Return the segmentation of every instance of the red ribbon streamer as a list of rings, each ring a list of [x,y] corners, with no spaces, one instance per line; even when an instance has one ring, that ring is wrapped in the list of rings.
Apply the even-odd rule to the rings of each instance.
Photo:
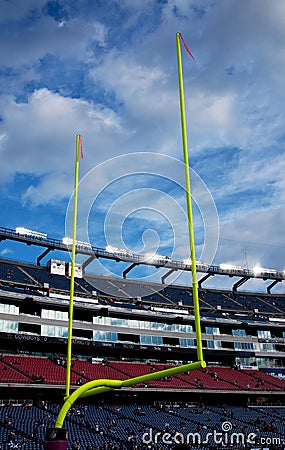
[[[179,36],[183,43],[185,49],[192,59],[195,60],[194,56],[193,55],[189,49],[181,33],[179,33]]]
[[[79,143],[80,155],[82,159],[84,158],[82,146],[82,139],[80,135],[79,139]]]

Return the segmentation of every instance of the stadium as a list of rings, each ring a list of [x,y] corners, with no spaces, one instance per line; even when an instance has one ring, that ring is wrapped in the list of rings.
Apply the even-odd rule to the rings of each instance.
[[[68,431],[68,449],[119,448],[125,449],[160,448],[168,449],[183,443],[190,448],[284,448],[285,431],[284,308],[284,294],[274,294],[274,286],[284,280],[284,274],[264,268],[258,273],[239,267],[201,265],[197,262],[197,270],[203,273],[199,283],[199,294],[203,349],[207,367],[112,391],[80,400],[71,407],[63,425]],[[195,322],[193,314],[192,288],[165,284],[165,279],[170,270],[191,270],[185,263],[161,257],[154,262],[139,260],[138,256],[115,249],[101,249],[79,241],[75,244],[77,253],[86,256],[86,262],[75,267],[75,280],[71,380],[71,390],[97,379],[123,380],[170,368],[196,359]],[[1,448],[44,449],[47,430],[53,427],[63,402],[66,376],[66,354],[70,282],[69,241],[50,238],[45,234],[22,228],[15,229],[0,228],[1,241],[12,240],[17,245],[33,246],[38,252],[37,261],[26,263],[4,259],[0,260],[1,330],[1,385]],[[88,264],[92,258],[106,258],[131,264],[121,277],[107,277],[88,273]],[[138,281],[127,277],[133,266],[140,263],[151,264],[165,269],[165,276],[160,284]],[[237,279],[231,290],[205,289],[202,283],[212,275]],[[266,293],[251,293],[242,291],[241,286],[253,277],[268,281]],[[53,259],[51,253],[56,250],[62,253],[62,259]]]
[[[204,6],[195,1],[111,2],[70,2],[30,0],[26,2],[2,2],[2,84],[0,126],[2,199],[2,212],[8,219],[0,228],[0,244],[9,243],[0,253],[0,449],[47,450],[285,450],[285,342],[284,289],[285,271],[280,270],[284,189],[283,163],[284,133],[282,59],[283,5],[265,1],[260,9],[254,1],[246,2],[241,10],[239,2],[211,2]],[[181,43],[192,60],[196,60],[179,31],[176,36],[183,161],[181,157],[176,98],[176,69],[168,39],[179,26],[189,35],[189,24],[198,32],[191,45],[200,56],[194,74],[188,78],[191,96],[184,97]],[[70,140],[66,137],[80,128],[86,136],[87,162],[79,184],[79,156],[83,158],[82,139],[77,133],[74,189],[71,196]],[[193,115],[192,133],[194,194],[190,182],[185,109]],[[253,258],[279,263],[279,269],[247,265],[247,246],[259,247]],[[103,260],[107,266],[104,273],[91,269]],[[156,276],[135,277],[140,269]],[[59,232],[65,211],[65,234]],[[145,244],[147,232],[152,236],[150,248]],[[51,233],[34,230],[34,223]],[[157,214],[155,226],[151,227],[152,214]],[[226,244],[219,247],[220,231]],[[218,263],[222,257],[234,264]],[[246,266],[239,264],[244,253]],[[194,254],[199,247],[199,262]]]

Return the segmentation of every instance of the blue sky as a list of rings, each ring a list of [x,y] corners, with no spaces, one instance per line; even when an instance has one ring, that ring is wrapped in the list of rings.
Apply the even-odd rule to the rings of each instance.
[[[285,3],[281,0],[161,0],[88,1],[0,0],[1,11],[0,68],[0,180],[1,226],[12,228],[20,226],[44,232],[60,240],[69,231],[68,208],[73,188],[75,134],[81,133],[85,157],[80,163],[80,210],[78,237],[100,247],[108,244],[142,253],[152,251],[178,259],[189,256],[183,174],[179,163],[183,158],[181,139],[175,37],[180,31],[195,57],[194,63],[182,48],[187,124],[191,167],[194,174],[193,189],[196,193],[194,213],[198,259],[206,257],[208,263],[227,263],[285,269],[283,227],[285,215],[284,142]],[[0,257],[28,260],[38,251],[3,241],[0,247]],[[122,271],[117,265],[94,263],[93,271],[118,274]],[[154,276],[152,269],[135,270],[134,277]],[[211,238],[205,243],[210,251],[203,250],[205,225]],[[255,283],[251,287],[264,289],[265,284]],[[285,290],[281,285],[274,292]],[[221,283],[211,280],[207,285]],[[216,218],[212,202],[218,211]],[[174,281],[183,283],[183,277]]]

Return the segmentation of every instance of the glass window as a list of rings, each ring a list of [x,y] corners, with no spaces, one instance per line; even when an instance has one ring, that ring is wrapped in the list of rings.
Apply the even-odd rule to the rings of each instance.
[[[46,325],[42,325],[41,328],[41,335],[43,336],[47,336],[48,335],[47,332],[47,326]]]
[[[259,350],[259,345],[258,343],[248,342],[234,342],[234,349],[237,350]]]
[[[271,338],[271,331],[267,330],[258,330],[257,333],[258,337],[261,338]]]
[[[258,360],[254,358],[256,357],[251,357],[247,358],[237,357],[235,360],[236,364],[242,366],[251,366],[256,365],[257,361]]]
[[[164,326],[164,324],[163,323],[155,322],[150,322],[151,324],[151,329],[160,330],[162,330]]]
[[[96,341],[103,341],[112,342],[116,342],[118,341],[118,337],[117,333],[106,331],[108,332],[103,331],[99,331],[95,330],[97,331],[93,331],[93,340]]]
[[[184,347],[188,348],[190,347],[194,347],[194,339],[182,338],[179,339],[180,347]]]
[[[9,313],[11,314],[15,314],[19,315],[19,307],[18,307],[14,305],[9,305]]]
[[[68,328],[62,327],[61,326],[62,330],[62,336],[60,337],[64,338],[68,338]]]
[[[19,315],[19,307],[17,307],[14,305],[4,304],[0,304],[0,313],[14,314]]]
[[[220,333],[220,332],[219,328],[215,327],[206,327],[205,330],[206,334],[208,334],[219,335]]]
[[[276,360],[267,358],[256,358],[256,363],[258,366],[269,367],[275,367],[276,365]]]
[[[264,351],[275,351],[275,345],[271,343],[260,343],[259,346],[260,344],[260,349]]]
[[[145,321],[144,324],[144,329],[150,330],[151,328],[151,324],[153,324],[149,321]]]
[[[43,309],[41,315],[42,318],[46,318],[56,320],[68,320],[68,312],[62,311],[49,310]]]
[[[0,323],[0,332],[10,332],[14,333],[18,332],[18,322],[3,320],[1,320]]]
[[[50,325],[42,325],[41,328],[41,335],[44,336],[54,337],[67,338],[68,336],[68,328],[66,327],[62,327]]]
[[[52,326],[48,325],[47,328],[47,335],[50,336],[55,336],[55,326]]]
[[[154,345],[161,345],[163,344],[163,340],[161,336],[152,336],[152,341]]]
[[[61,338],[68,337],[68,328],[64,327],[55,327],[55,337],[59,337]]]
[[[122,327],[126,327],[130,326],[128,319],[120,318],[111,318],[111,325],[114,326]]]
[[[161,336],[157,336],[141,335],[140,338],[140,342],[141,344],[154,345],[162,345],[163,343],[162,337]]]
[[[210,349],[217,349],[222,348],[221,341],[208,340],[207,343],[207,348]]]
[[[93,324],[108,325],[119,327],[124,327],[147,330],[159,330],[173,332],[193,332],[193,328],[192,325],[178,324],[169,324],[160,322],[140,321],[133,319],[115,318],[105,317],[101,317],[93,316]],[[41,317],[47,317],[45,314]]]
[[[233,329],[232,331],[232,335],[235,336],[246,336],[246,331],[243,329]]]
[[[139,321],[137,320],[131,319],[130,321],[129,319],[129,324],[130,328],[139,328]]]
[[[147,335],[141,335],[140,338],[140,344],[145,344],[150,345],[151,343],[151,337]]]

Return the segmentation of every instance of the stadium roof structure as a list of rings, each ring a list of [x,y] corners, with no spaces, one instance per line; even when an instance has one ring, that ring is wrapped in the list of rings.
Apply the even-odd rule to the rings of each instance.
[[[169,270],[162,276],[161,282],[164,283],[166,278],[175,271],[191,271],[191,260],[186,260],[182,261],[174,260],[167,256],[155,255],[140,255],[126,249],[120,249],[109,246],[105,249],[93,246],[89,242],[76,241],[76,253],[86,255],[87,259],[82,263],[83,270],[95,259],[101,258],[113,260],[117,262],[127,262],[131,265],[122,272],[123,279],[135,267],[139,265],[145,265],[152,266],[156,268],[164,268]],[[245,268],[241,266],[236,266],[224,264],[216,265],[210,265],[204,262],[196,261],[196,270],[206,274],[199,280],[199,287],[202,288],[202,283],[212,276],[217,275],[232,277],[239,277],[238,281],[234,283],[232,288],[234,292],[242,285],[251,279],[273,280],[267,287],[267,292],[270,293],[272,288],[277,284],[285,280],[285,273],[276,270],[259,267],[252,269]],[[48,237],[46,234],[23,228],[9,229],[11,228],[0,227],[0,242],[6,240],[11,240],[24,243],[28,245],[34,245],[45,248],[44,252],[39,255],[37,259],[37,265],[40,265],[43,258],[52,251],[57,250],[65,252],[70,252],[73,241],[69,238],[64,238],[60,240]]]

